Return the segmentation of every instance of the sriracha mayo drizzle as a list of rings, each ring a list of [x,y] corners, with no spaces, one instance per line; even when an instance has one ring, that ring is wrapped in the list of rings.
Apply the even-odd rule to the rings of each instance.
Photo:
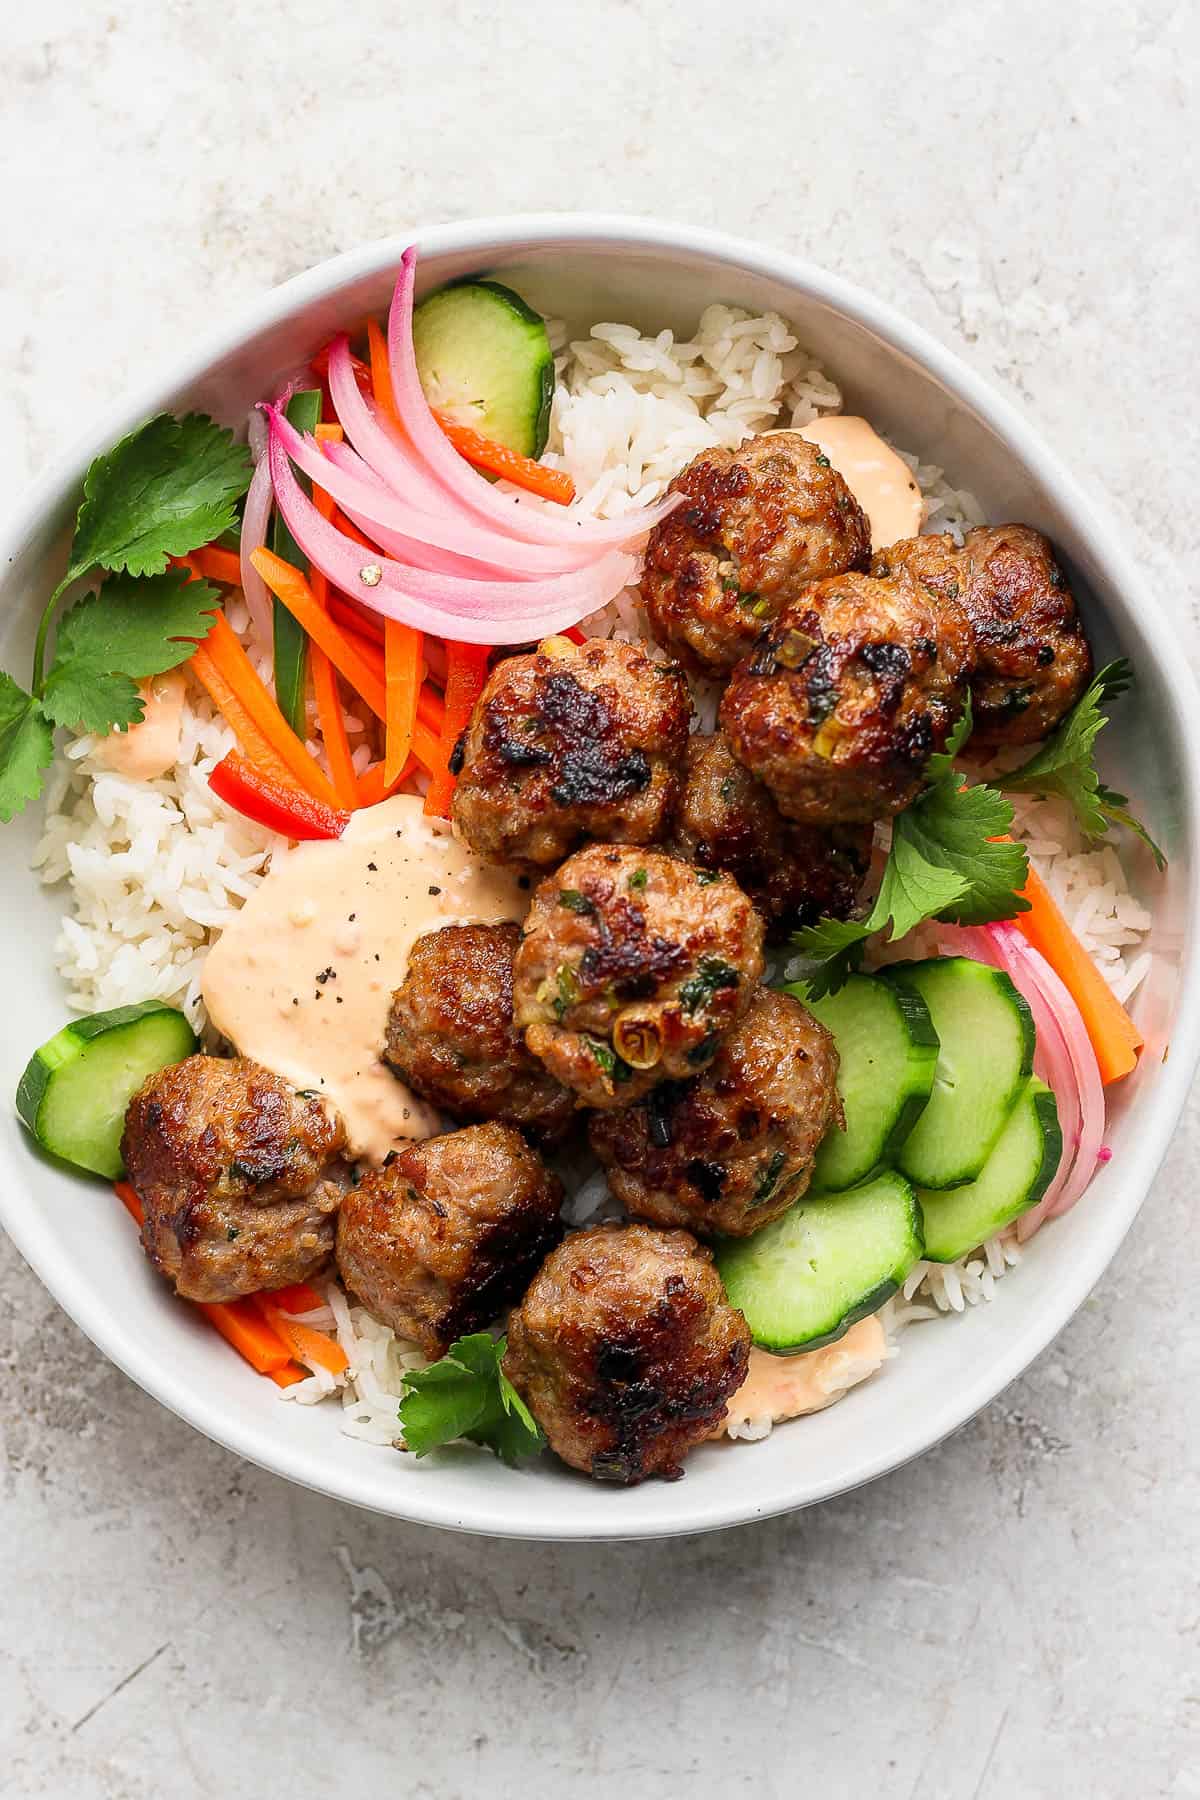
[[[843,479],[867,515],[871,527],[872,549],[877,550],[920,533],[923,515],[922,495],[910,470],[864,419],[836,415],[821,418],[800,429],[799,434],[820,449]]]
[[[179,755],[186,681],[181,671],[173,670],[137,682],[145,713],[143,719],[126,730],[112,733],[96,742],[90,754],[92,761],[106,769],[135,780],[147,781],[162,776],[175,766]]]
[[[210,950],[204,966],[203,998],[213,1025],[238,1049],[302,1088],[315,1090],[343,1116],[352,1154],[377,1164],[402,1141],[427,1136],[440,1127],[437,1113],[414,1096],[381,1060],[391,993],[404,979],[410,947],[419,936],[453,922],[492,922],[522,918],[529,900],[514,874],[481,864],[465,847],[424,817],[420,797],[400,795],[354,815],[340,841],[304,843],[275,858],[270,873]]]
[[[728,1414],[718,1432],[770,1417],[775,1424],[829,1407],[844,1396],[848,1389],[874,1374],[887,1357],[887,1339],[879,1319],[873,1315],[855,1324],[838,1340],[817,1350],[789,1356],[772,1354],[752,1347],[746,1381],[728,1402]]]

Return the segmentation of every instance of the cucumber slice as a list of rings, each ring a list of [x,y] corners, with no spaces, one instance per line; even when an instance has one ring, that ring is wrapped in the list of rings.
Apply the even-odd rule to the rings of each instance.
[[[927,1007],[915,989],[855,973],[838,992],[815,1000],[807,997],[802,983],[790,989],[834,1035],[840,1061],[837,1085],[845,1113],[845,1131],[831,1128],[820,1148],[814,1166],[812,1188],[816,1191],[840,1191],[858,1184],[896,1154],[923,1111],[933,1087],[939,1044]]]
[[[303,743],[307,736],[306,694],[308,661],[308,641],[305,631],[277,597],[273,605],[273,658],[276,695],[280,709],[292,729]],[[320,420],[323,398],[319,390],[303,390],[294,394],[286,405],[286,418],[301,434],[314,432]],[[272,547],[277,555],[307,573],[308,563],[282,517],[277,513],[273,524]],[[305,477],[299,476],[305,492],[311,494],[311,482]]]
[[[429,405],[522,455],[537,458],[546,446],[554,384],[554,364],[544,320],[509,289],[488,279],[455,284],[431,295],[416,307],[413,318],[413,341],[418,370]]]
[[[934,1086],[927,1105],[896,1156],[897,1167],[918,1187],[950,1189],[974,1180],[983,1169],[1031,1073],[1036,1034],[1030,1009],[1006,973],[968,958],[950,957],[897,965],[883,972],[886,979],[917,993],[927,1007],[940,1043]]]
[[[911,1185],[890,1169],[871,1182],[842,1194],[805,1197],[777,1220],[749,1238],[721,1240],[715,1258],[731,1304],[743,1311],[755,1342],[774,1351],[811,1349],[840,1337],[853,1323],[875,1311],[895,1292],[923,1253],[921,1212]]]
[[[134,1093],[150,1075],[195,1053],[198,1039],[183,1014],[154,1000],[78,1019],[61,1030],[33,1055],[19,1082],[16,1097],[17,1114],[43,1148],[72,1165],[114,1180],[123,1173],[120,1145],[126,1110]]]
[[[1028,1082],[1008,1120],[980,1176],[973,1182],[949,1191],[917,1189],[924,1219],[925,1255],[931,1261],[952,1262],[984,1242],[1040,1201],[1057,1169],[1062,1153],[1062,1138],[1054,1094],[1036,1076]]]

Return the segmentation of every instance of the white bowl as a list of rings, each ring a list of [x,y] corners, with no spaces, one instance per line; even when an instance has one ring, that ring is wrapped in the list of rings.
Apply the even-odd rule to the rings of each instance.
[[[1070,568],[1100,659],[1119,649],[1133,659],[1139,683],[1104,740],[1104,769],[1166,842],[1172,863],[1162,881],[1140,860],[1134,869],[1154,907],[1155,968],[1136,1005],[1148,1044],[1136,1075],[1110,1094],[1112,1159],[1070,1216],[1046,1228],[991,1305],[907,1332],[899,1358],[831,1411],[776,1431],[765,1443],[706,1447],[691,1458],[684,1481],[622,1490],[593,1484],[550,1462],[517,1474],[469,1448],[417,1462],[342,1436],[336,1406],[288,1406],[151,1274],[124,1213],[105,1185],[77,1179],[40,1159],[7,1108],[0,1132],[0,1218],[25,1257],[93,1342],[151,1394],[229,1449],[306,1486],[382,1512],[448,1527],[533,1538],[622,1538],[708,1530],[802,1506],[856,1486],[904,1463],[958,1428],[1028,1366],[1069,1319],[1109,1263],[1146,1194],[1184,1104],[1200,1041],[1196,840],[1200,753],[1195,692],[1172,628],[1104,520],[1019,414],[946,350],[881,302],[807,263],[708,231],[584,214],[441,225],[419,233],[422,289],[473,271],[501,271],[537,305],[582,326],[605,317],[688,330],[704,305],[718,300],[780,310],[844,387],[848,410],[861,413],[979,495],[989,519],[1029,521],[1050,533]],[[105,420],[39,483],[2,532],[3,667],[24,669],[42,601],[64,564],[68,526],[88,460],[153,411],[196,406],[238,422],[275,376],[311,353],[335,331],[385,309],[404,238],[339,257],[267,295],[212,341],[189,350],[168,376]],[[3,828],[5,1028],[0,1083],[11,1094],[27,1057],[67,1016],[50,954],[63,898],[42,890],[27,865],[37,826],[33,816]]]

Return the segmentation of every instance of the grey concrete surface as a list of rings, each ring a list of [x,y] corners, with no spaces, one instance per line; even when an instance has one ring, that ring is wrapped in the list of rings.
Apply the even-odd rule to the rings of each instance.
[[[1191,1291],[1200,1113],[1193,1105],[1146,1209],[1105,1281],[1052,1351],[990,1411],[919,1465],[818,1511],[715,1538],[614,1548],[518,1546],[454,1538],[375,1519],[286,1487],[197,1437],[100,1360],[7,1246],[0,1246],[3,1526],[0,1536],[0,1794],[111,1800],[376,1792],[427,1800],[473,1796],[920,1795],[929,1800],[1200,1795],[1200,1346]],[[896,0],[811,10],[791,4],[460,4],[50,0],[0,9],[0,129],[6,217],[0,256],[0,474],[9,493],[110,400],[238,302],[323,256],[415,221],[519,209],[599,206],[707,222],[797,249],[890,297],[1017,398],[1114,512],[1195,654],[1197,249],[1195,238],[1198,19],[1194,5],[984,0],[926,11]]]

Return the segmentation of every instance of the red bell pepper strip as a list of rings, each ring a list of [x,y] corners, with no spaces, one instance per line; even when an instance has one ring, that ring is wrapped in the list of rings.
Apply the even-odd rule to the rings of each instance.
[[[330,806],[299,790],[286,785],[263,773],[236,752],[231,752],[213,769],[208,784],[219,797],[249,818],[294,840],[339,839],[349,821],[351,813]]]

